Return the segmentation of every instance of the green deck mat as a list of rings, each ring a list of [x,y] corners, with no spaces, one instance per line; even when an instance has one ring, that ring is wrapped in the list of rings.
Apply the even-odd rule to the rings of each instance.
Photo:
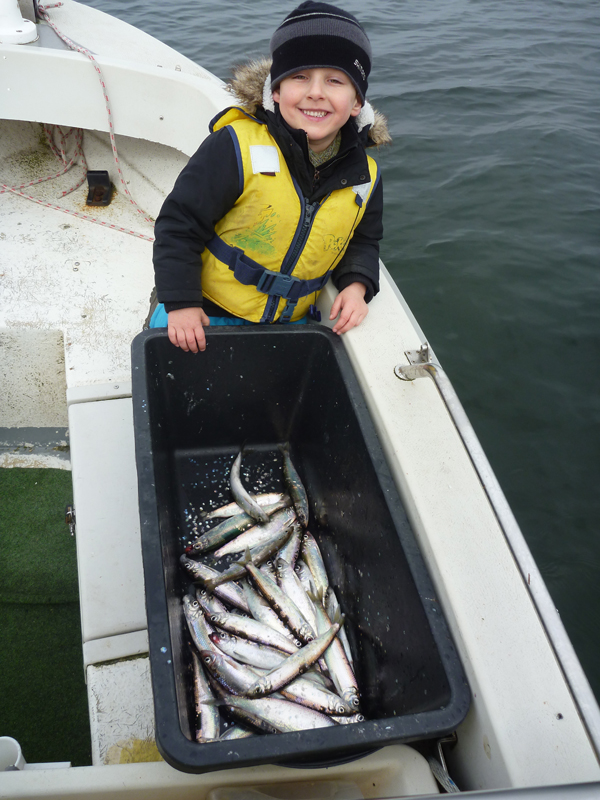
[[[18,740],[28,763],[70,761],[74,766],[91,765],[91,745],[87,698],[83,665],[75,540],[64,521],[66,505],[73,501],[71,473],[63,469],[0,469],[0,735],[9,735]]]

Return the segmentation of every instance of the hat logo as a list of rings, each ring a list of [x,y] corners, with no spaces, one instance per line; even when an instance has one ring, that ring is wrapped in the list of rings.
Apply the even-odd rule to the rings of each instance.
[[[359,71],[364,81],[366,79],[366,75],[364,69],[358,59],[355,59],[354,64],[354,65]]]

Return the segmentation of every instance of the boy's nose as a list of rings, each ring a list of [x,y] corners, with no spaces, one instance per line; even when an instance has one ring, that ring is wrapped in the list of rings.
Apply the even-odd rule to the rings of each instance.
[[[312,98],[319,98],[324,96],[324,90],[323,81],[313,78],[310,83],[308,90],[308,96]]]

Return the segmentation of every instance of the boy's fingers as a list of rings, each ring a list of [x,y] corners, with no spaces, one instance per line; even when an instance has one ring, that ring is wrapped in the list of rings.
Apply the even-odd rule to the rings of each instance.
[[[195,331],[195,339],[197,343],[199,350],[203,352],[206,348],[206,339],[202,325],[198,327]]]
[[[341,302],[340,295],[338,295],[335,299],[332,305],[329,319],[331,320],[335,318],[338,314],[340,310],[340,306]]]

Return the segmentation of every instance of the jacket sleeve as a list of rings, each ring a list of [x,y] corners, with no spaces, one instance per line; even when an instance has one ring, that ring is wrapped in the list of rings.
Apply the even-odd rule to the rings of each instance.
[[[229,132],[225,128],[209,135],[181,172],[171,192],[165,200],[155,224],[155,237],[153,256],[158,301],[178,307],[202,305],[201,274],[201,256],[206,244],[213,237],[215,225],[234,205],[240,193],[240,178],[235,148]]]
[[[379,242],[383,236],[383,190],[381,176],[369,200],[367,208],[340,262],[333,272],[332,277],[334,284],[339,292],[354,282],[362,282],[367,288],[365,299],[367,304],[379,290]]]

